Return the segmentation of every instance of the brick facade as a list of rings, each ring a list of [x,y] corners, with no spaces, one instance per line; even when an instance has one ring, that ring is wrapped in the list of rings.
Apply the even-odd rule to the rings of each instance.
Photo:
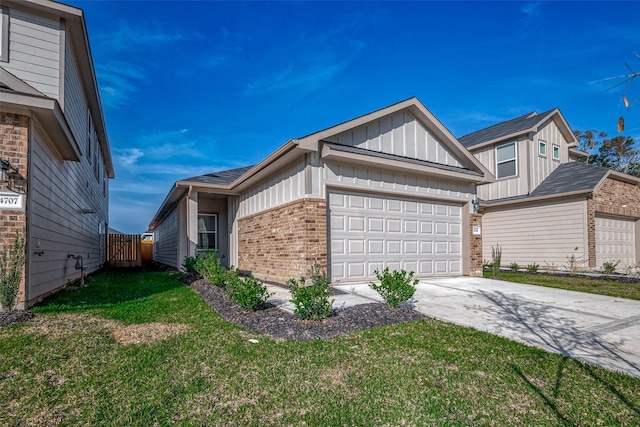
[[[245,271],[249,271],[259,279],[281,283],[285,283],[289,278],[307,275],[312,264],[316,261],[326,270],[327,266],[327,208],[325,199],[305,198],[252,215],[238,219],[238,269]]]
[[[483,272],[483,258],[482,235],[473,235],[473,226],[482,227],[482,214],[476,213],[471,213],[469,216],[469,260],[470,258],[469,267],[469,275],[474,276],[482,276]]]
[[[0,112],[0,158],[6,158],[18,171],[19,179],[24,191],[26,182],[27,172],[29,129],[29,117],[12,113]],[[26,231],[26,210],[13,210],[5,209],[0,211],[0,250],[5,251],[13,244],[17,231],[23,236]],[[18,296],[18,307],[24,307],[25,297],[25,277],[24,273]],[[7,183],[0,183],[0,191],[7,191]]]
[[[587,200],[588,254],[588,263],[589,267],[600,267],[596,265],[596,248],[595,217],[596,213],[600,213],[618,216],[631,217],[631,218],[640,219],[640,188],[635,184],[629,183],[612,178],[607,178],[603,184],[594,192],[593,197]]]

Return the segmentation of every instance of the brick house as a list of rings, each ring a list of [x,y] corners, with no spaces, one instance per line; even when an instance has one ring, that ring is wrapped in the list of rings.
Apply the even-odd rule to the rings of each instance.
[[[479,223],[479,215],[473,213],[476,186],[493,179],[484,166],[415,98],[407,100],[304,137],[290,140],[257,165],[184,179],[176,182],[150,223],[149,229],[154,231],[154,260],[180,268],[185,256],[194,256],[199,249],[217,248],[224,264],[235,266],[264,280],[279,282],[306,274],[315,260],[328,269],[332,282],[361,281],[373,279],[375,270],[387,267],[414,271],[416,276],[480,274],[482,265],[480,237],[472,233],[473,226]]]
[[[86,274],[98,269],[104,262],[104,241],[108,219],[108,179],[114,176],[113,167],[82,10],[49,0],[2,0],[0,7],[0,117],[0,156],[6,176],[0,183],[0,244],[3,251],[12,243],[17,233],[25,233],[27,258],[17,306],[23,308],[81,276],[75,267],[77,260],[68,256],[81,256]]]
[[[516,263],[523,267],[537,262],[541,267],[561,268],[567,266],[569,257],[573,257],[585,268],[601,268],[604,262],[619,262],[618,269],[640,264],[640,178],[576,161],[587,154],[576,150],[578,143],[558,108],[540,114],[532,113],[501,123],[459,138],[460,142],[496,177],[495,181],[478,186],[479,209],[482,216],[482,250],[484,259],[491,260],[491,248],[498,244],[503,248],[502,265]]]

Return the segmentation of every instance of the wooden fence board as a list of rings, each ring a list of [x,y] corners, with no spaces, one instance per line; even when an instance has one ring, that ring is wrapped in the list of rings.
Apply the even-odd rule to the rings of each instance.
[[[138,267],[142,265],[141,237],[138,235],[114,234],[109,234],[107,237],[107,261],[110,266],[115,267]]]

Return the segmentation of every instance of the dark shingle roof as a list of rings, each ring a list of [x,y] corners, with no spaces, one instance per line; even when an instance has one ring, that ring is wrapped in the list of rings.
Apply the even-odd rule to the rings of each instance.
[[[550,110],[540,114],[533,112],[524,115],[486,128],[458,138],[463,145],[468,148],[487,141],[490,141],[530,129],[534,126],[550,113],[555,110]]]
[[[245,167],[227,170],[220,171],[208,174],[187,178],[180,181],[209,184],[225,185],[229,185],[246,172],[255,166],[253,165]]]
[[[562,164],[549,175],[535,190],[531,192],[530,197],[536,197],[566,193],[584,190],[592,190],[601,180],[607,173],[609,169],[593,165],[580,162],[571,162]]]

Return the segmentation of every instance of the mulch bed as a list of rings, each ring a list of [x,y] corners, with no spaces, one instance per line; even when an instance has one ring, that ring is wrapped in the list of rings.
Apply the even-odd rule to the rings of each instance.
[[[13,324],[20,323],[27,321],[36,316],[32,313],[27,311],[15,310],[17,311],[5,312],[0,312],[0,327],[8,326]]]
[[[428,317],[410,308],[403,307],[393,308],[385,304],[376,303],[359,305],[336,310],[328,317],[320,321],[303,320],[292,314],[281,310],[272,304],[267,303],[254,312],[245,311],[241,309],[228,299],[221,289],[210,284],[204,279],[194,281],[190,285],[214,311],[227,321],[260,334],[269,336],[279,339],[303,341],[317,339],[326,339],[378,326],[382,326],[422,319]]]

